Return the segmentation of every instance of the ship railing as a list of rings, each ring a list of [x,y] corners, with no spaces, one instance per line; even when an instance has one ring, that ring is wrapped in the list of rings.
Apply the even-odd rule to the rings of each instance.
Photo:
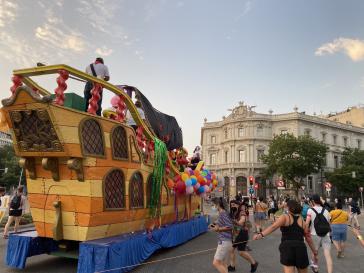
[[[98,109],[98,102],[101,98],[101,92],[103,88],[119,96],[119,101],[116,108],[117,115],[116,120],[121,121],[125,120],[125,106],[126,106],[137,125],[143,129],[143,133],[147,139],[152,140],[156,137],[153,131],[148,127],[146,123],[141,117],[136,107],[131,98],[123,88],[112,84],[101,79],[64,64],[58,64],[56,65],[49,65],[23,69],[14,70],[12,80],[13,84],[10,89],[13,94],[15,93],[16,89],[24,84],[43,96],[51,95],[51,93],[34,81],[31,77],[49,75],[54,74],[58,75],[56,80],[57,86],[54,91],[55,95],[54,103],[61,106],[64,106],[65,96],[64,94],[67,89],[66,81],[70,78],[87,82],[91,82],[93,84],[93,88],[91,91],[92,96],[89,102],[88,113],[95,115]],[[178,169],[172,163],[171,159],[168,155],[169,165],[175,173],[179,173]]]

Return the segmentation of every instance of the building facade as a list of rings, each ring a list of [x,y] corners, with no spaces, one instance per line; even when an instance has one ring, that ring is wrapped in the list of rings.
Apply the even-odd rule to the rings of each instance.
[[[12,141],[10,133],[2,131],[0,131],[0,147],[2,147],[6,145],[11,145],[12,143]]]
[[[233,197],[240,191],[244,195],[249,195],[249,184],[248,177],[253,176],[259,187],[255,194],[265,196],[276,191],[276,178],[269,180],[262,179],[262,172],[264,165],[261,161],[261,156],[267,153],[271,141],[275,135],[290,133],[296,136],[303,135],[311,135],[314,139],[324,142],[329,148],[326,160],[326,166],[320,173],[307,176],[306,181],[305,193],[323,193],[325,179],[323,175],[325,171],[340,167],[342,153],[346,147],[363,149],[364,141],[364,128],[342,123],[319,117],[307,115],[303,112],[299,112],[297,107],[292,113],[273,115],[272,111],[268,114],[255,113],[252,107],[240,102],[238,106],[231,110],[231,114],[219,121],[209,122],[205,119],[201,132],[202,158],[208,168],[216,172],[222,181],[225,196]]]

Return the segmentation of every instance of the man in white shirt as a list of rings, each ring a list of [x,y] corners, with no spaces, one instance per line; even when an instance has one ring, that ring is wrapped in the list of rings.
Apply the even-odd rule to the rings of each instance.
[[[330,221],[330,214],[328,210],[323,207],[322,202],[319,195],[316,194],[311,197],[312,206],[307,212],[306,225],[309,226],[311,221],[311,236],[317,250],[322,247],[324,255],[326,260],[327,270],[328,273],[333,273],[333,266],[331,254],[331,245],[330,232],[328,232],[323,236],[319,236],[316,231],[315,226],[315,220],[317,216],[323,212],[323,215],[326,219],[329,225]],[[317,260],[314,264],[312,269],[314,272],[318,272]]]
[[[127,110],[126,117],[127,124],[132,127],[136,130],[138,126],[137,125],[132,116],[129,110]],[[135,105],[142,120],[145,120],[145,115],[143,109],[141,107],[141,102],[136,100]]]
[[[106,81],[109,81],[110,77],[108,68],[105,64],[104,66],[104,61],[102,58],[98,57],[99,58],[96,58],[95,62],[91,64],[86,67],[86,73],[95,77],[102,79]],[[85,112],[87,112],[89,105],[89,100],[90,100],[92,96],[91,91],[93,87],[93,86],[92,82],[87,82],[84,90],[85,108]],[[98,109],[96,113],[97,115],[101,116],[102,91],[102,89],[100,93],[101,98],[98,102]]]

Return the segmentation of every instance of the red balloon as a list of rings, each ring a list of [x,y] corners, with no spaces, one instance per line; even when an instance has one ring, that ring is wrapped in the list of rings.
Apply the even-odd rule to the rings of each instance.
[[[182,181],[178,181],[176,185],[176,189],[178,193],[182,194],[185,193],[186,187],[185,183]]]

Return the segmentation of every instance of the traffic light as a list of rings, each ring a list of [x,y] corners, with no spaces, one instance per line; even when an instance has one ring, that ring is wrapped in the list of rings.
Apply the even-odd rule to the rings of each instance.
[[[259,184],[257,182],[254,186],[254,187],[257,191],[259,187]]]
[[[254,177],[253,176],[249,176],[249,181],[251,187],[254,183]]]

